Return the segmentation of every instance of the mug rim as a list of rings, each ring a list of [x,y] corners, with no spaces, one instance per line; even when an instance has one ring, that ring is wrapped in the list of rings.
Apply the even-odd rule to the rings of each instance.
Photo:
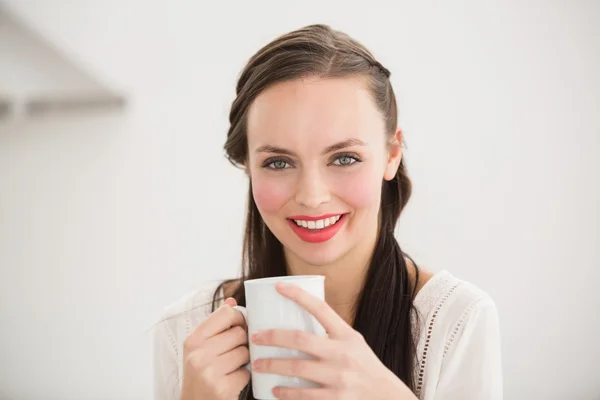
[[[325,280],[325,275],[288,275],[284,276],[261,278],[249,280],[244,281],[244,285],[248,284],[252,285],[265,284],[270,284],[274,282],[289,281],[293,282],[298,281]]]

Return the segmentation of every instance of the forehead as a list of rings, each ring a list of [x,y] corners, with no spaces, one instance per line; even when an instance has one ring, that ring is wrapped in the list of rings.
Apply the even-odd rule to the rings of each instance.
[[[384,131],[384,119],[376,107],[365,80],[359,77],[326,79],[311,77],[276,84],[262,92],[251,105],[248,116],[248,140],[250,149],[266,144],[285,147],[301,147],[309,144],[313,146],[326,146],[337,140],[344,140],[350,137],[360,139],[368,143],[374,135],[381,136]]]

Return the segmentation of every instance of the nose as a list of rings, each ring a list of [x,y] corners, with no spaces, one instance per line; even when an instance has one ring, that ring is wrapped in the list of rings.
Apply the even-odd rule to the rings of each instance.
[[[295,199],[297,203],[307,208],[317,208],[321,205],[330,201],[330,192],[327,183],[322,178],[318,172],[304,172],[299,181],[296,193]]]

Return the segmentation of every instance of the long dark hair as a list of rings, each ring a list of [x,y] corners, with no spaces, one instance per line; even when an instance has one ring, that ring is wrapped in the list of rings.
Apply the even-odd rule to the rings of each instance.
[[[344,33],[325,25],[310,25],[279,37],[259,50],[248,62],[237,83],[236,94],[229,115],[230,126],[224,148],[228,158],[234,165],[243,167],[247,160],[247,113],[254,99],[265,89],[279,82],[292,80],[307,76],[330,77],[343,77],[360,76],[368,78],[369,89],[386,123],[386,132],[390,137],[397,131],[397,107],[395,95],[389,79],[390,74],[364,46]],[[396,223],[411,194],[411,184],[402,160],[394,179],[382,182],[379,230],[378,237],[362,291],[355,306],[354,329],[361,333],[380,360],[410,388],[414,388],[415,349],[414,328],[411,323],[413,308],[414,289],[410,283],[405,257],[410,259],[401,249],[394,235]],[[223,282],[217,289],[213,298],[213,310],[217,304],[224,284],[238,282],[231,296],[241,305],[245,305],[244,280],[286,275],[286,264],[282,245],[264,223],[253,198],[250,180],[247,203],[248,207],[243,250],[241,279]],[[249,385],[240,395],[240,399],[253,399]]]

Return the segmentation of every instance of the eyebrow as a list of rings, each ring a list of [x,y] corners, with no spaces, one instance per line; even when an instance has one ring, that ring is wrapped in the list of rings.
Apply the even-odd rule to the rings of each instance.
[[[323,152],[323,154],[327,154],[336,151],[349,147],[354,146],[366,146],[366,143],[358,139],[353,138],[349,138],[349,139],[339,142],[327,147]],[[259,146],[255,153],[261,153],[261,152],[281,154],[286,155],[295,156],[294,152],[286,149],[269,145]]]

